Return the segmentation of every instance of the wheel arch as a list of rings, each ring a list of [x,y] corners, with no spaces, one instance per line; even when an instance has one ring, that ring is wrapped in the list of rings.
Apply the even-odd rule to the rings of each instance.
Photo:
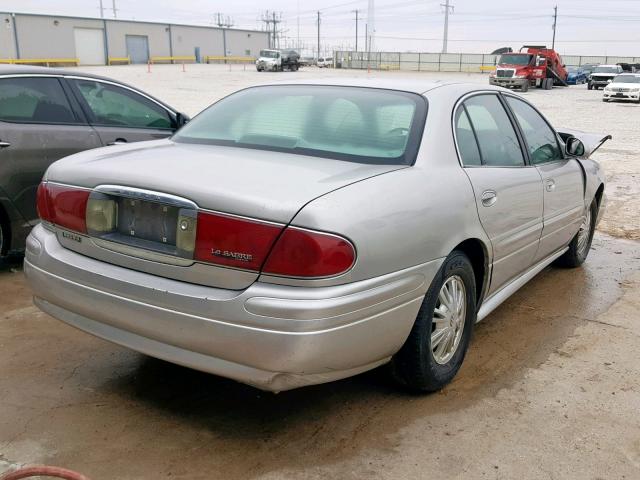
[[[604,187],[605,189],[604,183],[600,183],[599,187],[597,188],[594,199],[595,198],[597,202],[598,208],[600,207],[604,192]]]
[[[476,286],[476,311],[480,308],[489,284],[489,274],[490,274],[488,249],[482,240],[475,238],[469,238],[459,243],[454,249],[465,253],[469,259],[473,267]]]

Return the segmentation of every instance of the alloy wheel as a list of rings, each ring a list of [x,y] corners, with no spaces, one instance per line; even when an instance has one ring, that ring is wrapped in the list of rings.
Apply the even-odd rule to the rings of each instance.
[[[592,220],[591,209],[589,208],[586,213],[585,217],[582,223],[578,232],[577,239],[577,248],[579,255],[583,256],[587,254],[587,250],[589,247],[589,239],[591,231],[591,222]]]
[[[456,352],[461,340],[465,324],[467,303],[465,286],[461,277],[455,275],[448,278],[441,287],[433,314],[431,338],[431,349],[434,360],[439,364],[445,364],[449,362]]]

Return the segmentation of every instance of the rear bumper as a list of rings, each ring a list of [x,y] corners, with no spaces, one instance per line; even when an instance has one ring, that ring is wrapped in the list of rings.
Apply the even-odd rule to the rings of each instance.
[[[369,280],[340,286],[308,288],[281,286],[257,282],[244,291],[225,290],[180,282],[123,268],[83,256],[62,247],[54,233],[37,225],[28,238],[25,262],[25,273],[32,288],[36,305],[58,319],[99,337],[161,359],[230,378],[267,390],[278,391],[339,379],[373,368],[388,361],[404,342],[412,326],[427,288],[442,261],[437,260],[403,271]]]

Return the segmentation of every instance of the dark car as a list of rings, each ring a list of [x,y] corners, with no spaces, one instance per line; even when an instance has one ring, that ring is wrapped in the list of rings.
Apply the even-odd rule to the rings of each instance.
[[[0,65],[0,257],[23,251],[26,237],[38,220],[36,209],[36,192],[44,172],[53,161],[77,152],[103,146],[168,137],[187,120],[185,116],[159,100],[128,85],[105,78],[73,71],[36,67]]]

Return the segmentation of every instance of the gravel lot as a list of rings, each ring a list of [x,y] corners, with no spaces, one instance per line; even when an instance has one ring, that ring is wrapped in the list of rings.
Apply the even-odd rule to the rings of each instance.
[[[456,479],[640,479],[640,241],[640,172],[640,105],[601,103],[601,93],[578,86],[524,94],[558,126],[612,134],[614,139],[595,154],[607,170],[609,207],[585,267],[573,270],[548,268],[477,326],[467,361],[452,384],[437,394],[416,397],[396,390],[382,369],[338,382],[272,395],[220,378],[152,359],[83,334],[39,312],[33,305],[19,265],[0,267],[0,472],[21,464],[49,463],[81,471],[94,480],[175,479],[396,479],[433,478]],[[191,115],[235,89],[255,83],[293,77],[367,75],[363,72],[306,69],[297,73],[258,73],[252,68],[200,65],[165,65],[146,73],[146,66],[84,68],[137,85]],[[374,75],[487,83],[484,75],[383,72]]]

